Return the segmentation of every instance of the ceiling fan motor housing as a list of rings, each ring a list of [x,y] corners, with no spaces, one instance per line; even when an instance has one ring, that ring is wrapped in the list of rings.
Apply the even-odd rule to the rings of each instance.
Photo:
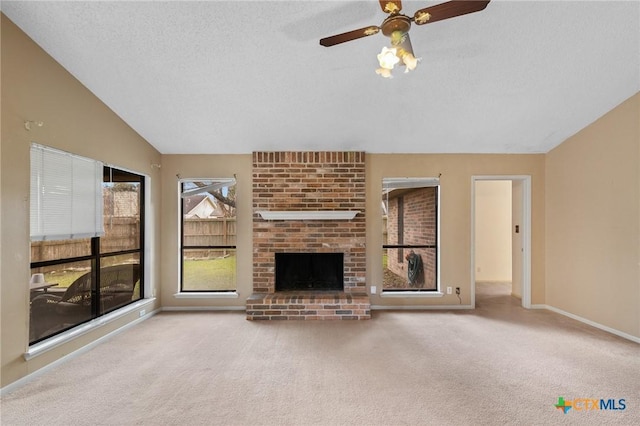
[[[389,38],[394,31],[401,31],[404,35],[409,31],[411,24],[411,19],[404,15],[397,14],[390,16],[384,20],[381,26],[382,33]]]

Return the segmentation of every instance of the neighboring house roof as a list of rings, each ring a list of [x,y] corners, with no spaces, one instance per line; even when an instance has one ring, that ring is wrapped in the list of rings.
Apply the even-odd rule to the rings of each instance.
[[[223,213],[215,202],[209,197],[205,195],[196,195],[183,198],[183,211],[186,218],[199,217],[197,218],[219,217],[223,216]]]
[[[206,195],[194,195],[189,197],[185,197],[182,199],[183,207],[183,212],[190,212],[194,207],[200,203],[206,198],[207,198]]]

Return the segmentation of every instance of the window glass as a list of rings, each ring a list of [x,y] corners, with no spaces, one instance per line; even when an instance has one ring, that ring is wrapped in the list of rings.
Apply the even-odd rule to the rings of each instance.
[[[100,277],[100,312],[106,313],[139,299],[140,299],[140,261],[138,253],[106,257],[101,260]]]
[[[382,203],[383,213],[383,290],[391,290],[434,291],[438,289],[438,193],[437,179],[391,179],[383,183]]]
[[[90,238],[83,239],[66,240],[44,241],[31,241],[31,262],[39,262],[60,259],[68,259],[77,257],[88,256],[91,254],[91,240]]]
[[[144,177],[139,175],[105,166],[103,172],[103,220],[106,230],[105,236],[75,240],[46,241],[32,241],[31,246],[31,269],[32,277],[29,284],[30,300],[30,345],[143,298],[143,259],[144,211],[143,207],[144,193]],[[100,270],[95,270],[95,265],[100,265]]]
[[[31,268],[32,278],[29,284],[30,300],[30,341],[32,342],[65,330],[88,320],[92,318],[91,311],[90,286],[91,264],[90,260],[58,264],[44,267]],[[38,274],[43,274],[43,279],[39,278]]]
[[[185,249],[183,252],[183,291],[234,291],[236,288],[236,251],[232,249],[217,250],[213,249],[204,250],[198,249]]]
[[[202,179],[200,180],[185,180],[180,183],[181,187],[180,207],[182,212],[181,231],[182,240],[181,251],[181,291],[236,291],[236,190],[235,179]]]
[[[142,204],[141,200],[142,176],[110,168],[105,168],[103,187],[104,223],[104,229],[105,233],[100,242],[102,253],[114,252],[134,249],[138,249],[141,245],[140,222]]]

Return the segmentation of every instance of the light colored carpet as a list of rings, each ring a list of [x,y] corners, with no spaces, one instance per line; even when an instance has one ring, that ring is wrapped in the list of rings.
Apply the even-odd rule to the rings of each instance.
[[[459,425],[638,424],[640,417],[640,345],[547,311],[525,311],[503,288],[478,285],[478,308],[474,311],[374,312],[372,321],[290,321],[246,322],[243,313],[161,313],[51,370],[2,398],[1,425],[342,425]],[[626,410],[570,411],[566,414],[554,407],[560,395],[567,400],[578,398],[626,399]]]

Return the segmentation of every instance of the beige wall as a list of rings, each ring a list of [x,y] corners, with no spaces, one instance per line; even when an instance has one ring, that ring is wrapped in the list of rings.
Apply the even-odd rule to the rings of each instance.
[[[164,155],[162,159],[162,243],[161,266],[162,281],[161,301],[162,307],[194,307],[198,308],[215,307],[244,307],[246,299],[252,292],[252,154],[244,155]],[[238,298],[176,298],[175,294],[179,291],[179,247],[180,231],[179,192],[178,179],[209,178],[227,178],[235,176],[237,181],[236,191],[237,203],[237,286]]]
[[[1,236],[2,251],[0,281],[1,309],[1,340],[2,387],[137,318],[132,314],[102,327],[27,362],[23,357],[28,345],[29,292],[25,289],[30,276],[29,226],[29,149],[32,141],[98,160],[150,176],[151,208],[147,211],[152,241],[146,252],[152,261],[158,256],[159,246],[153,239],[160,231],[158,218],[160,194],[157,171],[151,169],[151,163],[160,163],[160,154],[128,126],[3,15],[1,16],[1,105]],[[26,120],[44,121],[44,126],[27,131],[23,125]],[[158,271],[153,269],[150,276],[152,291],[156,291]]]
[[[440,177],[441,191],[441,242],[441,286],[461,287],[462,305],[471,304],[471,284],[473,275],[471,269],[471,205],[472,175],[530,175],[532,182],[532,200],[531,285],[532,289],[531,300],[533,304],[545,303],[544,226],[544,155],[490,155],[368,154],[367,162],[367,285],[376,285],[379,290],[382,286],[382,222],[382,214],[379,199],[382,177]],[[435,298],[420,297],[412,298],[384,298],[377,295],[371,295],[372,305],[385,306],[448,305],[459,304],[456,294]]]
[[[491,281],[512,282],[512,241],[511,228],[512,214],[511,181],[475,181],[475,264],[476,270],[475,277],[476,281]]]
[[[546,282],[547,304],[570,313],[640,338],[640,129],[640,94],[637,94],[548,153],[546,157],[546,225]]]
[[[162,159],[162,251],[161,255],[162,295],[161,303],[163,307],[211,308],[244,307],[246,299],[252,290],[252,215],[251,192],[252,165],[251,154],[243,155],[164,155]],[[470,304],[471,262],[471,176],[476,175],[532,175],[532,303],[544,303],[544,221],[544,195],[542,191],[544,184],[544,155],[400,155],[366,154],[367,182],[367,223],[367,284],[382,288],[382,232],[382,213],[379,201],[382,177],[432,177],[441,174],[442,278],[443,286],[461,287],[463,304]],[[179,222],[178,179],[231,177],[237,177],[238,217],[238,247],[237,260],[238,298],[175,298],[179,288]],[[396,305],[449,305],[458,303],[457,297],[449,295],[441,298],[418,298],[394,299],[372,296],[372,304],[389,306]]]

